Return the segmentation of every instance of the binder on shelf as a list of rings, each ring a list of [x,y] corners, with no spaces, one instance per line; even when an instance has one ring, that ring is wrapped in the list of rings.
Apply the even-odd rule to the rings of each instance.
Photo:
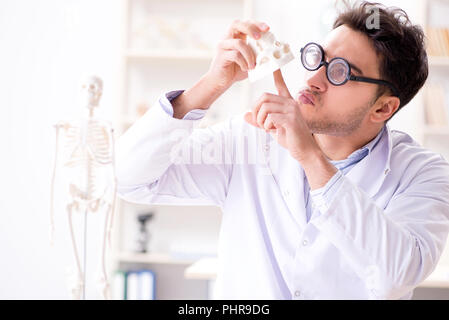
[[[127,281],[126,296],[126,300],[138,300],[138,273],[134,271],[131,271],[127,273]]]
[[[155,276],[153,272],[149,270],[144,270],[139,273],[139,296],[140,300],[155,300]]]
[[[127,276],[126,272],[121,270],[117,270],[114,274],[113,278],[112,297],[113,300],[126,300],[126,294]]]
[[[144,269],[146,270],[129,271],[127,274],[126,287],[126,300],[155,300],[155,275],[153,271]]]

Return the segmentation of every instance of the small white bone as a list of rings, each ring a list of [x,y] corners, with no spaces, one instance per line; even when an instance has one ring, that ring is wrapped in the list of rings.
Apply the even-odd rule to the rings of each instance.
[[[276,40],[274,36],[271,32],[266,32],[262,34],[260,39],[256,40],[249,38],[248,41],[248,45],[252,48],[256,55],[256,67],[248,72],[248,77],[250,82],[254,82],[272,73],[293,60],[294,56],[291,51],[289,45]]]

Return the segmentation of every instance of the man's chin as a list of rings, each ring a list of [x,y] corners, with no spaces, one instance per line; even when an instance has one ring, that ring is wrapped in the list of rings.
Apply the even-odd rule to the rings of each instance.
[[[317,134],[332,135],[336,134],[335,129],[336,124],[327,121],[322,119],[312,119],[309,117],[307,117],[307,114],[303,114],[303,118],[305,123],[309,129],[312,134]]]

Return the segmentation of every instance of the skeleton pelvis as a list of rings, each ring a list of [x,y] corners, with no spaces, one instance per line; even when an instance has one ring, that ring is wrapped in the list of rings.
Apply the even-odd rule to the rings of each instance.
[[[89,197],[88,193],[84,192],[75,185],[74,184],[70,184],[69,188],[70,194],[76,204],[75,207],[78,211],[80,205],[88,206],[87,207],[90,212],[96,212],[100,206],[102,198],[101,197],[97,198],[93,198]]]

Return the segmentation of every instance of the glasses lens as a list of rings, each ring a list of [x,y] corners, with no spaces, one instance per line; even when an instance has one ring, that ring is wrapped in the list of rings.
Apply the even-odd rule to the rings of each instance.
[[[304,49],[302,57],[302,62],[306,69],[313,70],[317,69],[319,67],[322,60],[322,54],[321,50],[318,46],[314,44],[307,45]]]
[[[327,73],[330,82],[335,85],[340,85],[346,82],[350,71],[349,69],[349,65],[343,60],[339,59],[334,59],[336,60],[331,61],[328,67]]]

